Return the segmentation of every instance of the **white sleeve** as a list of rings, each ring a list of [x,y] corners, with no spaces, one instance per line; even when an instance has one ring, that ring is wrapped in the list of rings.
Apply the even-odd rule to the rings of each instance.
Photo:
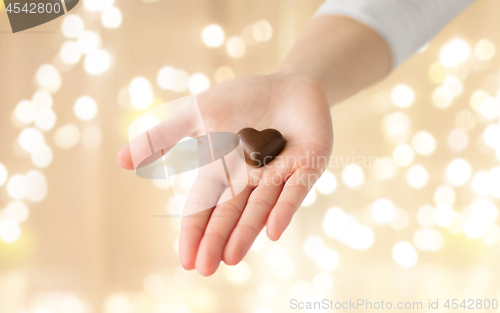
[[[476,0],[327,0],[320,8],[315,16],[328,15],[340,15],[352,18],[370,27],[379,33],[389,44],[392,49],[393,57],[393,69],[398,66],[427,43],[443,28],[471,4]]]

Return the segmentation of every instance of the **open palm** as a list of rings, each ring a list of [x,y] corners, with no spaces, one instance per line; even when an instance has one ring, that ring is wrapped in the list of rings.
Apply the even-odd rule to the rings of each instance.
[[[182,219],[179,249],[181,262],[184,268],[189,270],[196,268],[204,277],[213,274],[222,260],[229,265],[235,265],[241,261],[264,226],[267,226],[267,234],[271,240],[277,240],[289,224],[294,214],[313,185],[327,166],[333,143],[333,134],[328,105],[321,87],[316,82],[294,78],[287,78],[270,75],[237,79],[216,86],[197,96],[198,105],[206,132],[229,132],[236,133],[243,128],[250,127],[260,130],[271,128],[279,130],[286,140],[286,145],[280,156],[280,162],[274,161],[261,168],[248,168],[248,185],[235,197],[212,208],[186,217]],[[171,136],[175,142],[180,138],[193,135],[194,130],[189,128],[187,123],[171,121],[167,124],[163,123],[155,131],[162,133],[162,138]],[[191,190],[186,202],[186,207],[199,205],[203,197],[221,197],[207,184],[201,188]],[[120,152],[117,158],[119,163],[123,168],[130,169],[134,168],[128,144]]]

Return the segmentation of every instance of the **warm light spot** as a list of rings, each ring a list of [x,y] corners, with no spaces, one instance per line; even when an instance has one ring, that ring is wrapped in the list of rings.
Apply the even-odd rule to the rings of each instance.
[[[20,134],[18,140],[20,147],[24,150],[28,152],[32,152],[42,145],[44,144],[45,140],[42,133],[37,129],[33,128],[25,128]]]
[[[476,90],[471,96],[470,100],[470,104],[473,110],[477,112],[478,112],[482,102],[483,102],[483,100],[491,96],[485,91],[483,90]]]
[[[500,242],[500,228],[498,225],[494,224],[490,226],[489,226],[483,233],[482,237],[484,242],[488,245],[493,246]]]
[[[405,241],[398,241],[394,246],[392,250],[392,256],[395,262],[400,266],[404,268],[411,268],[415,266],[418,260],[418,254],[416,250],[409,242]]]
[[[82,54],[87,54],[94,51],[98,49],[101,43],[101,39],[99,35],[96,33],[92,31],[84,31],[78,38],[77,44],[78,44],[79,49]]]
[[[73,14],[69,14],[64,17],[62,24],[62,31],[64,36],[68,38],[76,38],[80,36],[83,32],[84,30],[84,23],[80,16]]]
[[[383,129],[385,133],[389,138],[398,143],[407,139],[410,134],[410,119],[408,115],[402,112],[396,112],[385,116],[382,122]]]
[[[37,170],[32,170],[27,173],[25,177],[26,189],[26,197],[30,200],[34,202],[39,202],[46,198],[48,192],[47,181],[45,175],[41,172]]]
[[[74,106],[74,112],[77,117],[81,120],[87,121],[92,119],[96,116],[98,108],[96,103],[91,97],[87,96],[83,96],[79,98],[78,98]]]
[[[361,167],[359,165],[355,164],[348,164],[344,169],[342,175],[343,181],[349,189],[356,189],[360,187],[364,184],[365,180],[365,176],[363,171]]]
[[[496,150],[500,150],[500,125],[496,124],[491,124],[486,127],[483,132],[482,137],[483,140],[486,145],[492,149]]]
[[[22,100],[24,101],[19,102],[14,112],[15,116],[17,120],[24,124],[28,124],[32,122],[33,122],[36,116],[36,108],[34,104],[30,101],[26,100]]]
[[[456,187],[461,186],[466,183],[469,179],[472,173],[472,169],[468,161],[464,159],[455,159],[448,165],[445,171],[445,180],[451,185]]]
[[[4,185],[7,180],[8,176],[8,172],[5,166],[4,165],[0,163],[0,187]]]
[[[231,37],[227,42],[226,47],[227,52],[231,58],[242,58],[246,53],[246,44],[242,38],[238,37]]]
[[[490,177],[492,185],[493,186],[491,190],[491,195],[495,197],[496,198],[500,199],[500,166],[495,166],[490,172]],[[1,173],[0,176],[1,178]],[[0,184],[1,186],[1,182]]]
[[[347,217],[345,213],[340,208],[335,207],[328,209],[323,220],[323,228],[325,232],[329,237],[333,238],[337,238],[346,230],[347,224],[346,226]],[[317,236],[313,238],[316,238],[322,239]],[[313,239],[317,241],[319,239]],[[321,247],[324,245],[322,243]]]
[[[158,119],[154,116],[150,114],[145,114],[141,116],[141,117],[138,124],[138,129],[140,133],[142,133],[146,131],[159,124],[159,123]]]
[[[427,229],[418,229],[414,234],[413,240],[415,244],[420,250],[425,251],[437,252],[441,250],[444,246],[445,242],[443,235],[439,231],[435,230]]]
[[[449,69],[444,66],[441,63],[437,62],[432,65],[429,70],[428,74],[431,81],[437,84],[441,84],[446,78],[449,74]]]
[[[413,103],[415,99],[415,94],[413,90],[408,86],[403,84],[399,84],[393,88],[391,95],[391,99],[395,106],[399,107],[400,108],[405,108],[410,107]]]
[[[26,188],[27,184],[24,176],[22,175],[17,174],[12,176],[11,176],[7,185],[7,191],[10,197],[15,200],[22,200],[27,197],[26,196],[27,191]]]
[[[68,41],[63,44],[59,53],[59,55],[63,63],[71,65],[78,63],[81,57],[81,52],[77,42],[73,41]]]
[[[500,116],[500,101],[497,99],[493,97],[488,96],[488,97],[483,98],[479,105],[478,109],[477,107],[477,112],[479,112],[481,116],[490,121],[492,121],[496,119]]]
[[[202,38],[204,43],[209,47],[219,47],[223,44],[225,39],[225,35],[223,30],[219,25],[215,24],[212,24],[205,27],[202,32]]]
[[[48,146],[44,144],[39,147],[32,152],[31,156],[31,160],[34,165],[40,168],[44,168],[48,166],[52,161],[53,157],[53,153],[49,146]]]
[[[216,83],[218,84],[228,80],[234,79],[235,78],[235,74],[233,70],[230,67],[226,66],[220,66],[216,71],[214,77]]]
[[[395,209],[394,205],[390,200],[383,198],[376,201],[372,204],[371,211],[372,215],[377,222],[380,223],[388,223],[394,218],[396,209]]]
[[[435,190],[434,195],[434,201],[436,205],[452,205],[455,203],[455,199],[456,197],[455,192],[453,188],[447,185],[441,185]]]
[[[461,94],[463,90],[463,86],[462,83],[457,77],[453,76],[449,76],[444,80],[443,85],[443,87],[449,90],[451,93],[453,97],[457,97]]]
[[[419,189],[423,187],[427,184],[429,177],[428,171],[422,166],[420,165],[413,165],[408,171],[406,177],[408,183],[412,188]]]
[[[493,188],[492,182],[490,177],[490,173],[485,171],[478,171],[473,177],[471,184],[472,189],[476,195],[481,196],[486,196],[490,194],[491,188]]]
[[[103,73],[109,69],[111,61],[110,57],[107,51],[103,50],[96,50],[87,54],[86,59],[85,57],[84,67],[88,74],[93,75],[99,75]]]
[[[39,129],[43,131],[47,131],[52,129],[54,127],[57,120],[57,117],[54,111],[50,108],[43,108],[38,111],[37,114],[35,121],[35,126]]]
[[[150,107],[154,99],[152,88],[149,82],[146,78],[142,77],[137,77],[132,80],[129,86],[129,93],[132,106],[136,109],[140,110],[144,110]]]
[[[36,74],[36,79],[39,86],[46,89],[51,90],[57,89],[59,84],[60,84],[61,80],[60,74],[54,66],[49,64],[46,64],[41,66],[38,70]]]
[[[476,123],[476,118],[474,114],[470,111],[466,109],[464,109],[457,114],[455,118],[455,126],[461,128],[462,128],[466,131],[470,131],[471,130],[475,127]]]
[[[483,61],[489,60],[493,58],[495,56],[496,52],[496,48],[493,42],[488,39],[481,39],[476,45],[474,51],[474,53],[477,59]]]
[[[339,261],[339,257],[338,253],[334,250],[330,248],[325,248],[321,250],[316,258],[316,262],[319,268],[324,271],[331,271],[337,268]]]
[[[337,186],[337,181],[335,175],[330,172],[330,171],[326,170],[318,180],[315,185],[316,190],[320,193],[324,195],[329,195],[333,193],[336,190]]]
[[[35,92],[33,96],[31,101],[35,106],[36,109],[39,110],[46,108],[51,108],[53,104],[53,100],[52,96],[48,91],[44,90],[40,90],[36,92]]]
[[[68,149],[74,147],[80,140],[80,131],[75,125],[71,124],[67,124],[67,125],[60,127],[56,132],[54,136],[54,140],[57,146],[62,149]]]
[[[429,133],[425,131],[420,131],[414,135],[412,139],[412,145],[415,151],[420,154],[424,156],[428,156],[434,153],[434,152],[436,148],[436,141],[433,136]]]
[[[446,227],[451,225],[455,217],[455,212],[451,206],[450,205],[442,204],[443,205],[439,205],[434,209],[433,214],[433,219],[436,225],[443,227]]]
[[[325,245],[323,240],[320,236],[314,235],[310,235],[305,240],[303,245],[303,249],[306,255],[311,258],[317,258],[323,249],[325,249]]]
[[[444,109],[448,107],[452,104],[453,96],[452,92],[447,88],[442,86],[435,89],[432,95],[432,101],[435,107],[439,109]]]
[[[15,242],[20,236],[21,232],[21,230],[18,224],[14,221],[7,219],[8,220],[1,221],[0,224],[0,237],[4,242],[9,243]]]
[[[4,212],[5,212],[7,219],[14,221],[19,224],[24,222],[28,219],[29,215],[29,209],[27,205],[23,202],[19,201],[13,201],[9,203],[8,204]]]
[[[317,196],[316,191],[313,187],[308,193],[306,197],[303,201],[301,205],[301,207],[308,207],[312,205],[316,202]]]
[[[469,143],[469,137],[466,131],[462,128],[458,128],[453,130],[449,133],[447,140],[448,146],[449,146],[451,150],[458,152],[462,151],[466,149]]]
[[[400,144],[394,149],[393,153],[393,157],[397,165],[404,167],[409,165],[413,162],[415,155],[413,150],[410,145],[406,144]]]
[[[389,180],[393,178],[397,173],[398,168],[396,162],[391,158],[388,157],[384,158],[378,159],[373,169],[374,176],[379,180]]]
[[[200,73],[196,73],[191,76],[188,83],[189,91],[193,94],[198,94],[206,90],[210,87],[210,82],[206,76],[204,74]]]
[[[174,88],[172,89],[176,92],[183,92],[188,88],[189,78],[188,74],[183,70],[178,69],[177,72],[177,82]]]
[[[122,21],[122,15],[121,10],[115,7],[111,7],[104,10],[103,11],[101,15],[101,20],[102,24],[105,28],[114,29],[118,28],[121,25]]]
[[[177,84],[178,80],[178,76],[177,71],[176,69],[170,66],[166,66],[162,68],[161,68],[157,76],[157,82],[160,87],[161,88],[165,90],[173,90]]]
[[[433,218],[434,208],[430,205],[425,205],[421,207],[420,207],[417,213],[417,220],[418,224],[422,227],[429,228],[433,226],[434,224],[434,216]]]
[[[252,25],[251,31],[254,39],[258,42],[266,42],[270,40],[272,38],[273,34],[273,30],[271,25],[268,21],[264,20],[261,20]]]
[[[440,53],[440,60],[443,65],[449,67],[454,67],[467,60],[471,53],[471,49],[468,43],[462,39],[454,39],[443,47]]]

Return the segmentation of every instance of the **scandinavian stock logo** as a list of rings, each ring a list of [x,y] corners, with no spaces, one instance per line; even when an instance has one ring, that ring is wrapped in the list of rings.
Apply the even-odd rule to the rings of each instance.
[[[3,0],[4,2],[13,33],[22,31],[41,25],[57,18],[65,14],[74,8],[79,2],[79,0]]]

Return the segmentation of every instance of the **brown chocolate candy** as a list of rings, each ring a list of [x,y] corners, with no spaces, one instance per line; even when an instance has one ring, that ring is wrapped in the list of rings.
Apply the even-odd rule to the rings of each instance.
[[[285,145],[286,141],[280,132],[275,129],[266,129],[260,132],[252,128],[244,128],[238,132],[238,138],[242,146],[244,152],[246,163],[254,167],[261,167],[268,164],[281,152]]]

